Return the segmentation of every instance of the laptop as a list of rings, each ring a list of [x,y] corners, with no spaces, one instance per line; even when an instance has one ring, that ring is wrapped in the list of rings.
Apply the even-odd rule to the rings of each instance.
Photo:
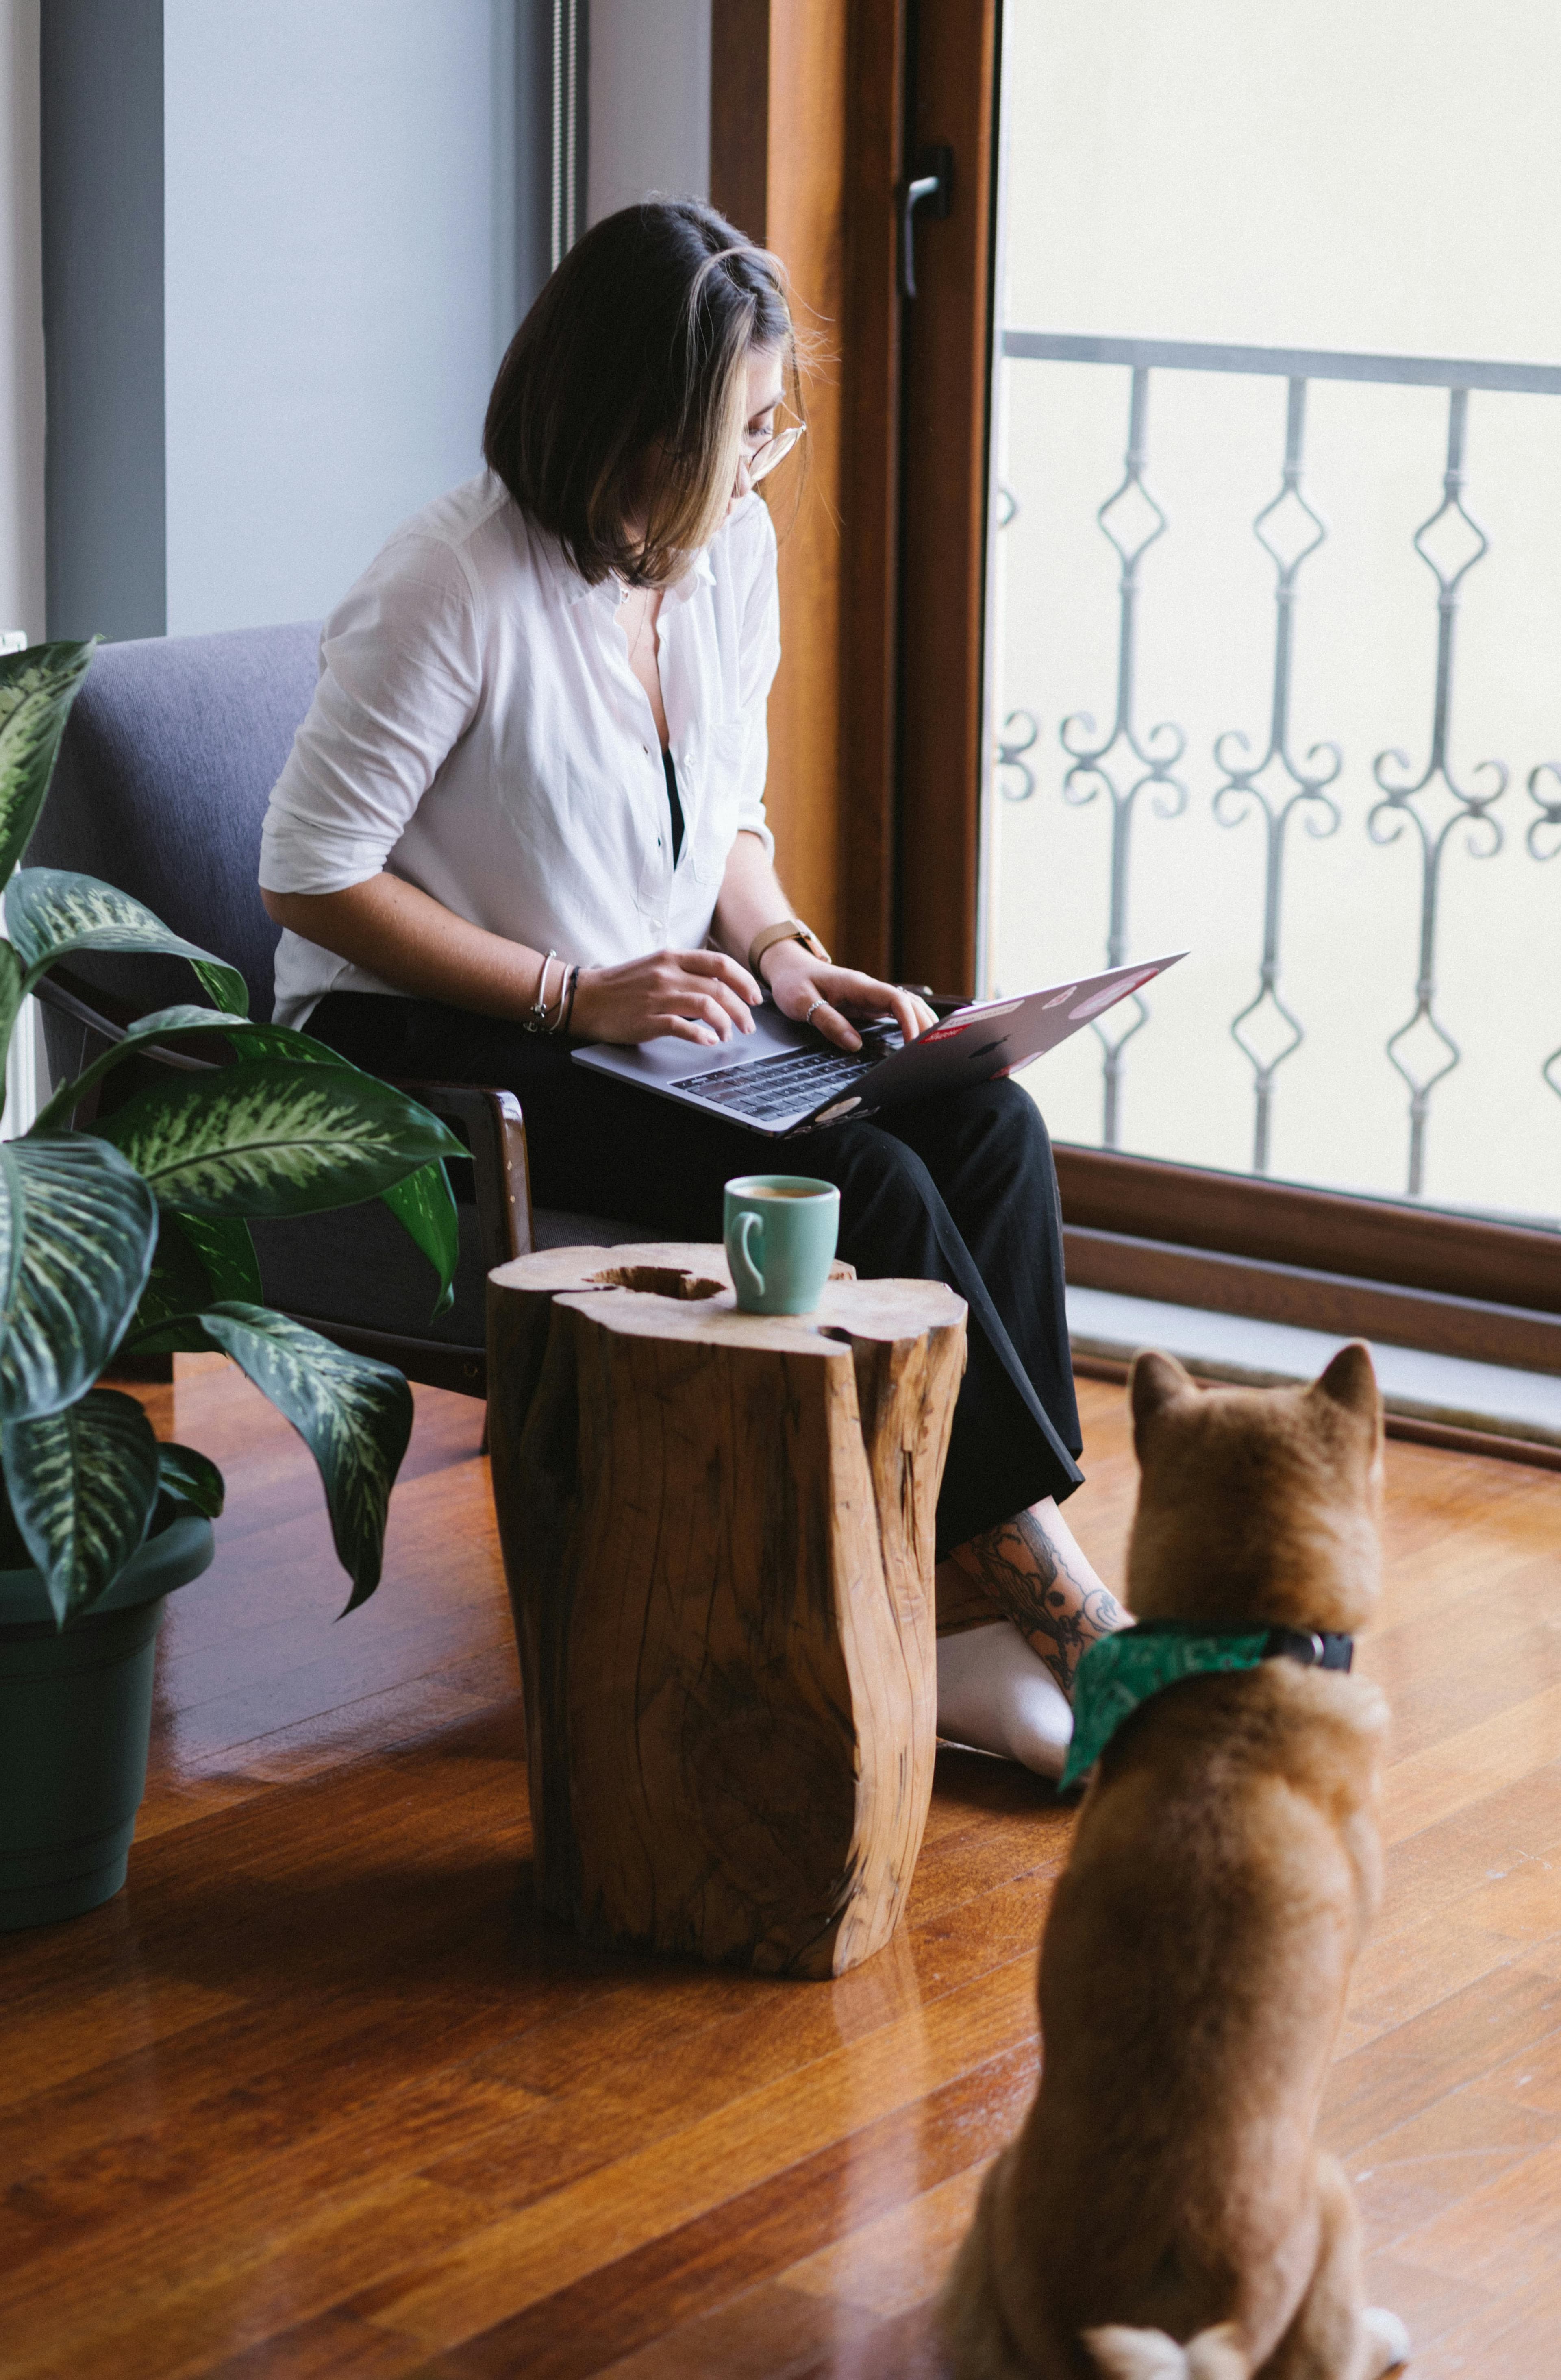
[[[775,1138],[793,1137],[900,1104],[1015,1073],[1187,955],[1180,952],[1010,998],[970,1003],[938,1003],[938,1021],[910,1044],[890,1025],[863,1026],[863,1049],[848,1054],[813,1029],[784,1017],[769,1002],[755,1013],[755,1032],[708,1048],[670,1035],[635,1046],[590,1045],[572,1051],[575,1062]]]

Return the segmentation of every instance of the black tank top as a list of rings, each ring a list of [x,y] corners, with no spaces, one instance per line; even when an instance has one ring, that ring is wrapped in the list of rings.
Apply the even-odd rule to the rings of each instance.
[[[678,863],[684,840],[684,824],[674,760],[669,748],[662,754],[671,818],[673,860],[674,868]]]

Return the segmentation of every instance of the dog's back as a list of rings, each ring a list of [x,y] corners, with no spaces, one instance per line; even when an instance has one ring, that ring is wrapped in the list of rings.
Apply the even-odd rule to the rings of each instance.
[[[1313,2143],[1317,2107],[1354,1958],[1377,1897],[1378,1856],[1373,1809],[1386,1710],[1376,1690],[1353,1678],[1277,1658],[1249,1670],[1189,1678],[1142,1704],[1107,1746],[1087,1797],[1042,1944],[1040,1998],[1045,2059],[1039,2095],[1022,2135],[994,2168],[945,2298],[945,2325],[962,2380],[1159,2379],[1243,2380],[1252,2372],[1364,2375],[1393,2361],[1363,2325],[1348,2193]],[[1250,1393],[1204,1399],[1174,1368],[1136,1380],[1135,1415],[1144,1475],[1129,1593],[1140,1617],[1349,1629],[1367,1614],[1376,1591],[1371,1536],[1377,1428],[1375,1390],[1362,1352],[1318,1403]],[[1253,1559],[1252,1505],[1271,1535],[1300,1536],[1306,1558]],[[1180,1513],[1212,1494],[1224,1500],[1201,1532],[1184,1527]],[[1316,2354],[1318,2325],[1337,2336],[1325,2362]]]

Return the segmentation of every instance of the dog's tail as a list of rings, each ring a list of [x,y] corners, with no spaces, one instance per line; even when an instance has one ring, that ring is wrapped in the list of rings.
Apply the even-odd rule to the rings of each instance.
[[[1160,2331],[1112,2325],[1084,2332],[1083,2340],[1104,2380],[1250,2380],[1252,2368],[1234,2325],[1223,2325],[1204,2330],[1183,2347]]]

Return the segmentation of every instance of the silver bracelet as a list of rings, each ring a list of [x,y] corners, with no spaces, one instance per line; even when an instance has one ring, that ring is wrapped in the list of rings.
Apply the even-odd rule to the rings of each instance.
[[[550,950],[543,961],[536,997],[529,1012],[522,1020],[526,1029],[533,1033],[545,1032],[547,1007],[546,991],[550,968],[558,956],[556,950]]]

